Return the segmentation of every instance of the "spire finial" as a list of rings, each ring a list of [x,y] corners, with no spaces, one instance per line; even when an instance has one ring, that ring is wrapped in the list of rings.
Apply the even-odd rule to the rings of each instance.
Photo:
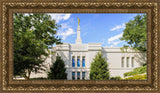
[[[80,23],[80,20],[77,16],[78,22],[78,27]]]

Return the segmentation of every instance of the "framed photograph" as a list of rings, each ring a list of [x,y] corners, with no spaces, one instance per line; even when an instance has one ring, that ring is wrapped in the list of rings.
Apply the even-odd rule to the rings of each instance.
[[[159,1],[149,1],[145,0],[134,2],[134,0],[129,1],[95,0],[80,0],[81,2],[70,0],[60,0],[62,1],[51,0],[45,1],[41,0],[33,1],[34,2],[27,1],[23,2],[19,0],[15,0],[15,2],[8,0],[8,1],[0,1],[2,14],[0,15],[1,19],[1,48],[1,61],[0,66],[1,80],[1,85],[0,92],[68,92],[141,92],[148,92],[159,93],[159,46],[159,31],[159,23],[158,25],[159,17],[158,15],[159,11]]]

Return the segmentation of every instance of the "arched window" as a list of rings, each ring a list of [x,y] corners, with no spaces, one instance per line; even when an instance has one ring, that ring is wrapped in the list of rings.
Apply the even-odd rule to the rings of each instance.
[[[124,57],[122,57],[121,62],[121,67],[124,67]]]
[[[76,57],[72,56],[72,67],[75,67],[75,58]]]
[[[134,57],[132,57],[132,67],[134,67]]]
[[[77,80],[80,80],[80,72],[77,72]]]
[[[129,57],[127,57],[127,67],[129,67]]]
[[[75,72],[72,72],[72,80],[75,80]]]
[[[85,67],[85,56],[83,56],[82,61],[82,67]]]
[[[77,59],[77,67],[80,67],[80,56],[78,56]]]
[[[82,72],[82,79],[85,80],[85,72]]]

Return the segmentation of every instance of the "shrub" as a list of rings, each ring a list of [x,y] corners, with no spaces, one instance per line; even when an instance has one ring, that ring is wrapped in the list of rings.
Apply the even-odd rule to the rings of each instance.
[[[30,80],[47,80],[47,78],[39,77],[41,78],[30,78]]]
[[[144,67],[140,67],[133,69],[133,71],[128,72],[124,73],[124,77],[133,75],[142,74],[147,72],[147,66],[142,66]]]
[[[123,79],[119,76],[115,76],[117,77],[111,77],[110,80],[119,80]]]
[[[123,80],[146,80],[147,79],[147,75],[145,74],[143,75],[135,75],[131,77],[126,78]]]

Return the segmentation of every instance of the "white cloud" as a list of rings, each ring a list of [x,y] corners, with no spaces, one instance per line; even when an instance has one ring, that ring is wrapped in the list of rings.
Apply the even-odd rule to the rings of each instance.
[[[62,26],[60,31],[59,31],[57,35],[58,35],[62,36],[63,41],[64,40],[69,36],[73,34],[75,34],[75,33],[71,27],[71,26],[66,23],[62,23],[61,26]]]
[[[112,45],[108,47],[113,47],[113,45]]]
[[[123,42],[119,40],[117,41],[115,41],[111,42],[110,47],[116,47],[119,43]]]
[[[61,26],[62,29],[70,28],[70,26],[66,23],[62,23]]]
[[[63,17],[64,20],[66,20],[70,18],[71,14],[65,14]]]
[[[125,28],[125,24],[123,23],[122,25],[118,25],[111,29],[110,30],[110,31],[114,31],[122,28],[124,29]]]
[[[116,41],[118,42],[113,42],[114,47],[115,46],[119,44],[119,43],[123,41]]]
[[[105,44],[107,40],[104,38],[100,41],[102,44]]]
[[[57,14],[59,13],[55,14],[49,13],[47,14],[51,15],[51,18],[56,20],[56,23],[58,23],[63,20],[64,22],[64,20],[68,20],[70,18],[71,14]]]
[[[57,35],[63,36],[62,37],[62,39],[65,40],[66,38],[67,37],[73,34],[76,34],[76,32],[74,32],[72,28],[68,28],[66,31],[58,33]]]
[[[119,34],[112,37],[108,39],[108,44],[109,44],[115,40],[120,39],[118,38],[122,37],[123,33],[123,32]]]

